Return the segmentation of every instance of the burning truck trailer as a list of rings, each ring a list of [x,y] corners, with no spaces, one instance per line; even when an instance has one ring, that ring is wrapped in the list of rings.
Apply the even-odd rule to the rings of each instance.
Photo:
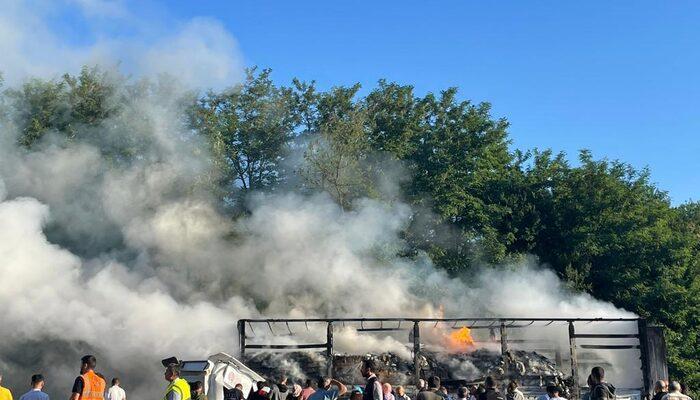
[[[661,328],[646,325],[645,319],[569,318],[458,318],[454,319],[376,318],[340,318],[336,319],[246,319],[237,321],[241,358],[252,368],[269,378],[282,374],[299,381],[325,375],[331,376],[347,384],[364,385],[359,366],[364,358],[374,358],[379,368],[378,375],[382,381],[414,389],[418,381],[433,375],[439,376],[446,387],[453,390],[460,386],[482,383],[487,376],[493,376],[503,385],[515,379],[527,397],[533,398],[543,393],[547,384],[554,383],[563,389],[567,398],[578,399],[588,391],[586,381],[592,366],[601,366],[606,369],[608,380],[618,387],[618,398],[635,400],[650,399],[654,381],[668,378],[665,343]],[[373,350],[365,351],[369,342]]]

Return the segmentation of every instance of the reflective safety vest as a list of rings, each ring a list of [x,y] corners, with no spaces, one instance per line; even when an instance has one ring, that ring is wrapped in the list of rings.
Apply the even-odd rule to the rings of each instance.
[[[176,391],[180,396],[181,400],[191,400],[191,393],[189,383],[185,379],[181,378],[177,378],[171,382],[167,388],[164,400],[167,400],[168,394],[172,391]]]
[[[80,400],[103,400],[106,384],[104,379],[99,376],[92,370],[91,370],[81,375],[83,379],[84,385],[82,393],[81,392]]]

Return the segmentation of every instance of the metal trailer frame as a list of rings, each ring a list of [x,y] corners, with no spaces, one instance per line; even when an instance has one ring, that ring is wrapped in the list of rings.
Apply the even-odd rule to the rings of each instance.
[[[572,377],[574,382],[572,399],[580,399],[580,385],[578,381],[578,369],[577,349],[595,349],[614,350],[639,349],[641,354],[640,360],[643,379],[642,397],[649,397],[655,379],[651,378],[667,376],[665,369],[665,345],[661,357],[649,353],[647,333],[648,329],[646,320],[642,318],[497,318],[465,317],[461,318],[299,318],[240,319],[237,324],[241,358],[245,357],[247,349],[299,350],[324,350],[328,360],[328,376],[332,374],[333,364],[333,324],[360,323],[359,332],[402,331],[412,331],[413,347],[414,375],[416,382],[420,377],[420,363],[421,343],[420,338],[421,324],[429,324],[452,323],[451,329],[460,329],[464,327],[471,329],[489,329],[493,332],[499,329],[502,355],[508,351],[509,342],[528,342],[521,340],[508,340],[508,329],[528,328],[536,322],[544,322],[548,326],[556,322],[568,324],[568,334]],[[248,344],[247,327],[254,334],[253,324],[265,324],[274,336],[273,325],[284,324],[289,334],[293,335],[289,323],[304,323],[308,329],[308,323],[327,323],[326,343],[294,344]],[[633,322],[637,324],[637,334],[624,333],[610,334],[577,333],[576,323],[593,323],[594,322]],[[637,339],[638,344],[579,344],[576,339]],[[663,358],[662,362],[664,371],[650,371],[650,358],[654,361]],[[365,322],[378,322],[380,327],[363,327]],[[397,326],[384,326],[384,323],[393,323]]]

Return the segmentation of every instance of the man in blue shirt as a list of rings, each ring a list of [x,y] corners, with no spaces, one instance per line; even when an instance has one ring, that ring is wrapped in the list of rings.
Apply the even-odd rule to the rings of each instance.
[[[340,382],[329,377],[321,377],[318,381],[318,389],[310,396],[308,400],[336,400],[347,392],[347,387]],[[333,386],[337,386],[338,389],[333,389]]]
[[[31,377],[31,388],[33,389],[21,396],[19,400],[49,400],[48,394],[44,393],[42,390],[44,386],[44,377],[40,374],[36,374]]]

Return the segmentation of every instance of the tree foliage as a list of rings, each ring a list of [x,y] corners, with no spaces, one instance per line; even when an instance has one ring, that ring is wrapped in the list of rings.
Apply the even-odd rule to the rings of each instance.
[[[14,115],[15,121],[21,132],[19,142],[26,147],[30,147],[46,133],[52,131],[58,132],[72,139],[84,127],[96,126],[116,112],[117,108],[112,100],[116,90],[112,82],[107,79],[107,74],[96,68],[90,68],[84,67],[77,77],[66,74],[59,80],[48,80],[33,79],[24,84],[21,88],[7,90],[5,94],[16,111]]]
[[[291,90],[275,86],[270,78],[270,70],[264,70],[259,73],[254,69],[249,69],[244,83],[222,93],[209,93],[201,98],[192,113],[192,126],[206,136],[210,143],[215,162],[222,173],[222,179],[220,183],[235,192],[239,189],[245,192],[270,188],[277,184],[283,177],[281,162],[298,121]]]

